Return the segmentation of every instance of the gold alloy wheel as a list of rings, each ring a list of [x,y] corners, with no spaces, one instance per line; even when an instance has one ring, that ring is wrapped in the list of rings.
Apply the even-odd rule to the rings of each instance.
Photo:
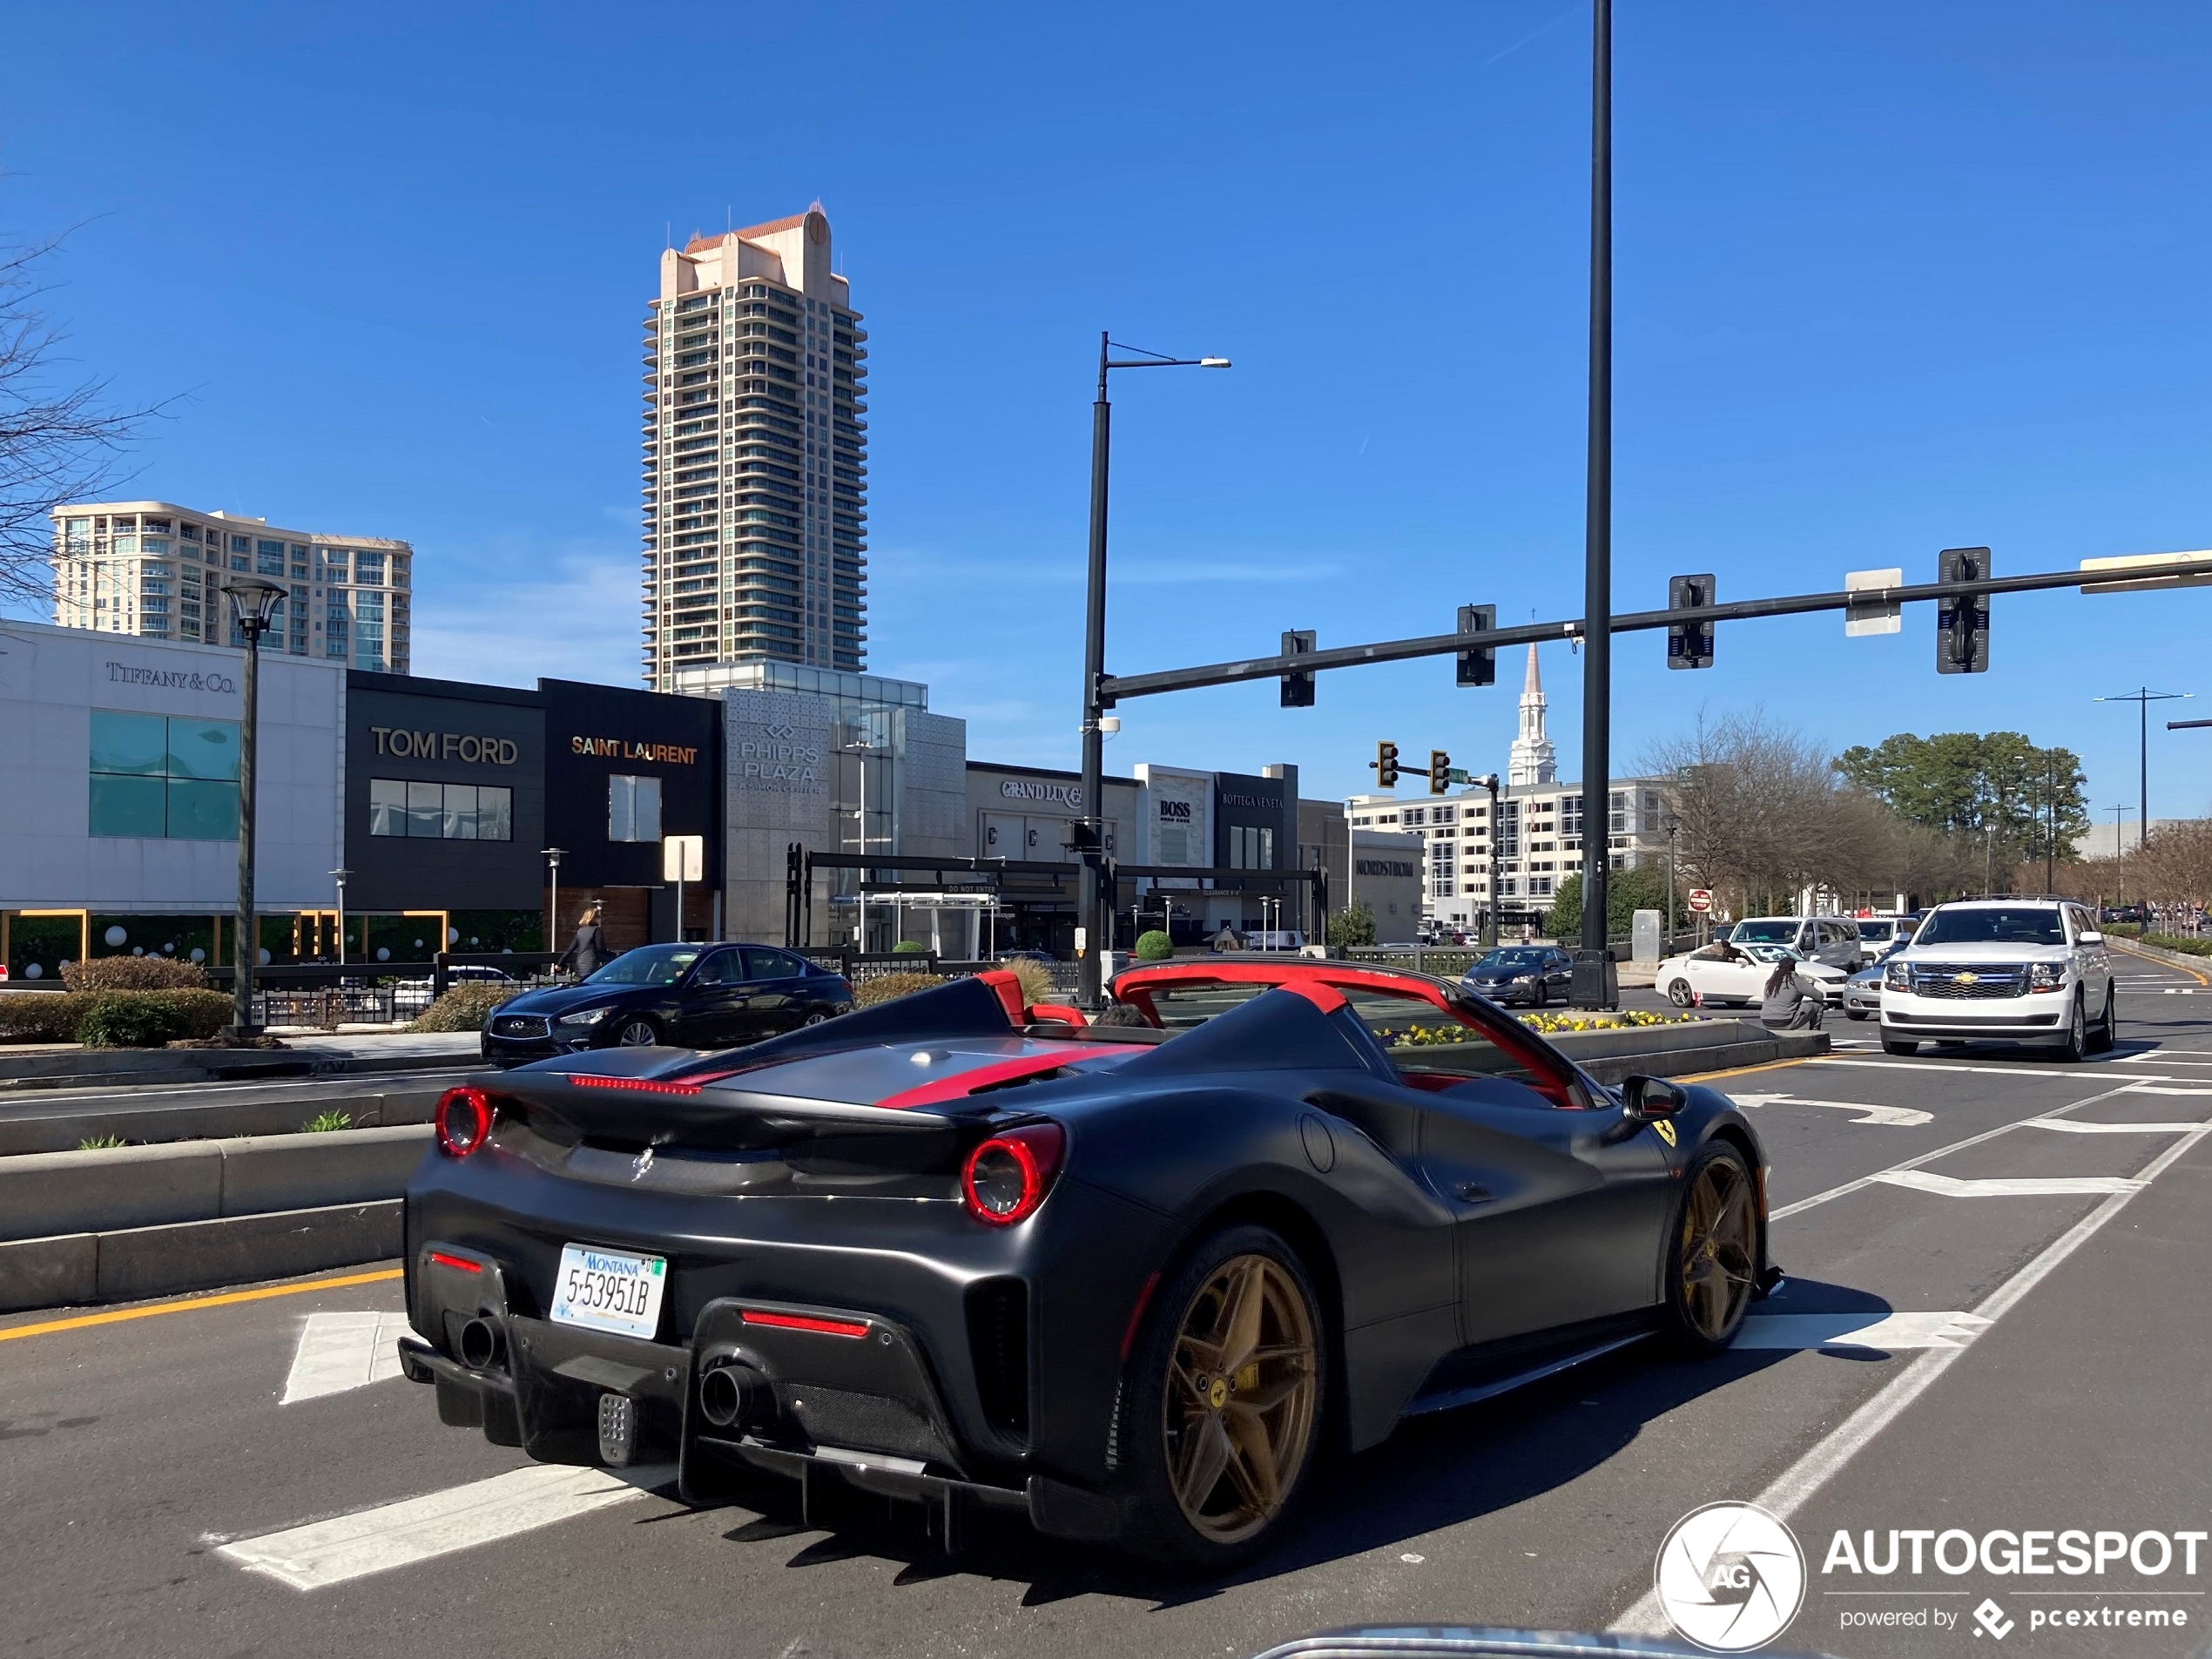
[[[1208,1541],[1227,1545],[1251,1537],[1277,1517],[1304,1467],[1314,1440],[1318,1359],[1312,1314],[1298,1285],[1281,1264],[1265,1255],[1245,1253],[1222,1264],[1194,1296],[1184,1316],[1170,1359],[1163,1425],[1170,1481],[1185,1519]]]
[[[1741,1164],[1728,1157],[1716,1157],[1702,1165],[1695,1177],[1684,1211],[1681,1245],[1680,1269],[1683,1310],[1691,1329],[1703,1340],[1717,1344],[1731,1337],[1751,1294],[1755,1275],[1757,1234],[1751,1183]]]

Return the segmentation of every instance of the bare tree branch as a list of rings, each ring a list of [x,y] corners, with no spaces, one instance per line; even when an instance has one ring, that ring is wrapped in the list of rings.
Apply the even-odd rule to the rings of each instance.
[[[116,406],[105,379],[73,381],[59,349],[66,338],[48,318],[42,303],[51,289],[40,278],[44,266],[64,239],[57,237],[0,253],[0,608],[44,610],[51,601],[52,509],[67,501],[98,497],[127,476],[126,448],[145,421],[166,412],[171,400],[140,407]]]

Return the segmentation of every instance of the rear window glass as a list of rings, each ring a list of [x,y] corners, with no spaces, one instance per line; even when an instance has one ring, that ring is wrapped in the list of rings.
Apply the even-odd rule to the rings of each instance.
[[[1789,944],[1796,941],[1800,925],[1797,920],[1791,918],[1739,921],[1730,936],[1734,942]]]

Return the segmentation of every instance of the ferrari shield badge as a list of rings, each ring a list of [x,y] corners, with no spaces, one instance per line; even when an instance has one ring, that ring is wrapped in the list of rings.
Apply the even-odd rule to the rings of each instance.
[[[1676,1135],[1672,1123],[1663,1119],[1659,1119],[1653,1122],[1652,1126],[1660,1137],[1671,1148],[1677,1144]]]

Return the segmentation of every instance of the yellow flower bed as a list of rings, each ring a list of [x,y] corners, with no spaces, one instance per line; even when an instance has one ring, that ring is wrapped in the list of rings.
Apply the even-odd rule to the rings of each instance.
[[[1666,1015],[1630,1009],[1615,1014],[1581,1015],[1534,1013],[1519,1016],[1522,1023],[1545,1035],[1658,1026],[1694,1022],[1698,1016],[1693,1014]],[[1480,1040],[1478,1034],[1455,1023],[1438,1027],[1412,1026],[1393,1039],[1393,1046],[1430,1046]]]

